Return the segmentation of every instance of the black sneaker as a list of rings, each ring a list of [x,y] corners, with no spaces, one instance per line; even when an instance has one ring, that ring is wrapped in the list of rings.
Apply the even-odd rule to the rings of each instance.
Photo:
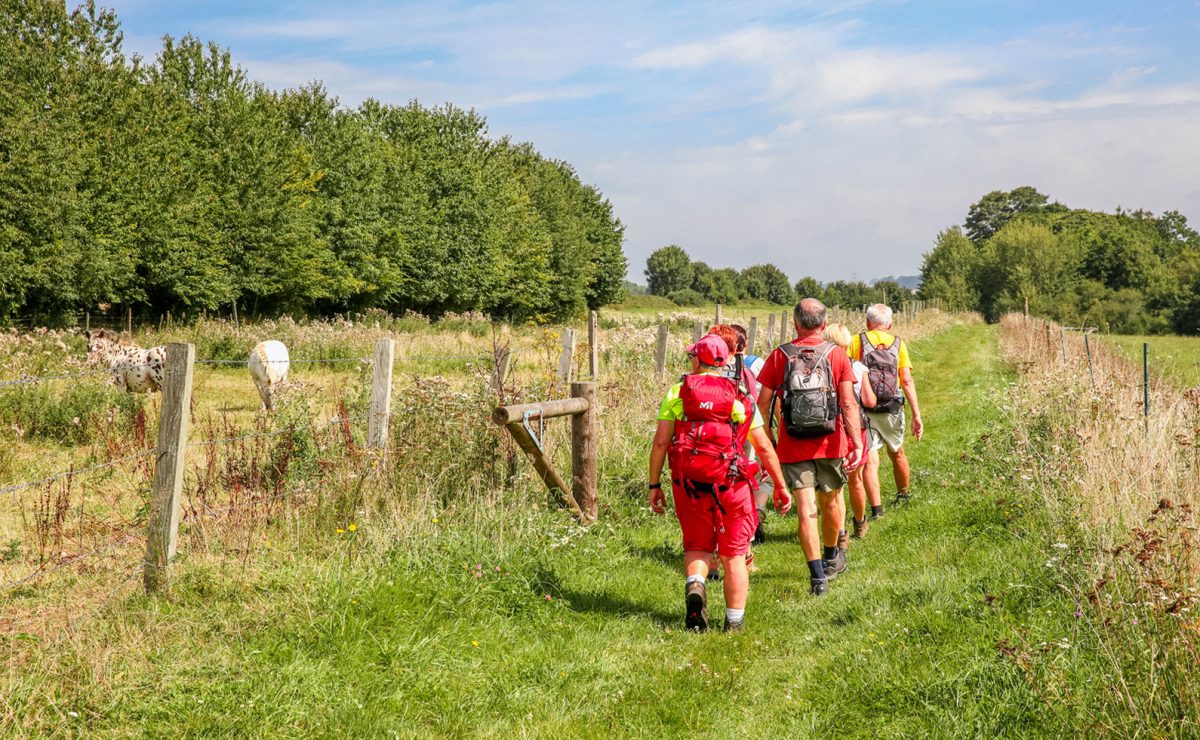
[[[906,491],[899,491],[896,493],[896,497],[895,501],[896,505],[905,505],[911,502],[911,495],[909,491],[905,490]]]
[[[829,590],[827,578],[810,578],[810,594],[813,596],[823,596],[827,594]]]
[[[744,630],[744,619],[735,621],[731,621],[726,618],[723,628],[723,632],[740,632]]]
[[[753,536],[752,543],[757,545],[764,544],[766,539],[765,529],[762,522],[761,514]]]
[[[837,553],[833,559],[823,561],[823,565],[827,580],[835,577],[846,570],[848,566],[846,551],[839,548]]]
[[[721,573],[719,568],[712,568],[707,575],[706,579],[710,581],[719,581],[721,578]]]
[[[686,584],[685,595],[685,605],[686,609],[685,626],[688,631],[704,632],[707,630],[706,585],[702,582],[690,582]]]

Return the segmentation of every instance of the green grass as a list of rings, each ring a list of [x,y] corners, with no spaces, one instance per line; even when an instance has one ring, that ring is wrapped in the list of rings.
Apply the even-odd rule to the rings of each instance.
[[[1200,337],[1190,336],[1159,335],[1147,336],[1106,335],[1099,339],[1101,343],[1115,348],[1140,367],[1143,359],[1143,343],[1149,343],[1149,366],[1152,379],[1169,378],[1177,384],[1189,387],[1200,385]]]
[[[795,517],[769,517],[769,542],[756,550],[761,569],[752,579],[745,634],[684,634],[678,528],[673,518],[652,516],[628,483],[602,485],[602,523],[582,530],[560,512],[500,510],[474,524],[445,520],[422,547],[374,555],[355,540],[370,533],[334,533],[310,551],[267,550],[249,570],[237,564],[183,566],[173,598],[125,597],[88,624],[92,641],[49,645],[6,703],[17,727],[66,734],[569,736],[1017,736],[1087,731],[1090,696],[1105,689],[1095,658],[1083,649],[1074,607],[1045,563],[1055,550],[1044,515],[1006,494],[1004,428],[996,403],[1010,377],[999,363],[992,326],[962,325],[912,346],[927,426],[926,441],[911,445],[916,503],[890,511],[850,553],[850,568],[820,601],[807,595],[807,571],[794,534]],[[648,451],[652,419],[648,409],[637,450]],[[719,623],[723,599],[711,588],[710,610]],[[82,643],[103,654],[83,655]]]

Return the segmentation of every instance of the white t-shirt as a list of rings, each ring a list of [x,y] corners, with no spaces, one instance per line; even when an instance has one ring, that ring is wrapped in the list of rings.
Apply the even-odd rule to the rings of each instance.
[[[867,367],[861,361],[855,360],[851,360],[852,369],[855,379],[853,389],[855,398],[861,404],[861,385],[864,377],[868,372]]]

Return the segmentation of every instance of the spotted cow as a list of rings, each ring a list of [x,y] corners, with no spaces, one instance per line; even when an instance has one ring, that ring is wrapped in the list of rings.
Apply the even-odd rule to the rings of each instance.
[[[109,368],[114,384],[122,391],[133,393],[158,392],[162,387],[166,353],[166,348],[162,346],[144,349],[132,344],[119,334],[103,329],[87,331],[89,364],[94,365],[105,363]]]

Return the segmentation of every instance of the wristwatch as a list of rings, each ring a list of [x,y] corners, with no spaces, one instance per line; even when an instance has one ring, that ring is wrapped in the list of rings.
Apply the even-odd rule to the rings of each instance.
[[[662,488],[662,484],[660,483],[652,483],[648,485],[648,489],[660,489]]]

